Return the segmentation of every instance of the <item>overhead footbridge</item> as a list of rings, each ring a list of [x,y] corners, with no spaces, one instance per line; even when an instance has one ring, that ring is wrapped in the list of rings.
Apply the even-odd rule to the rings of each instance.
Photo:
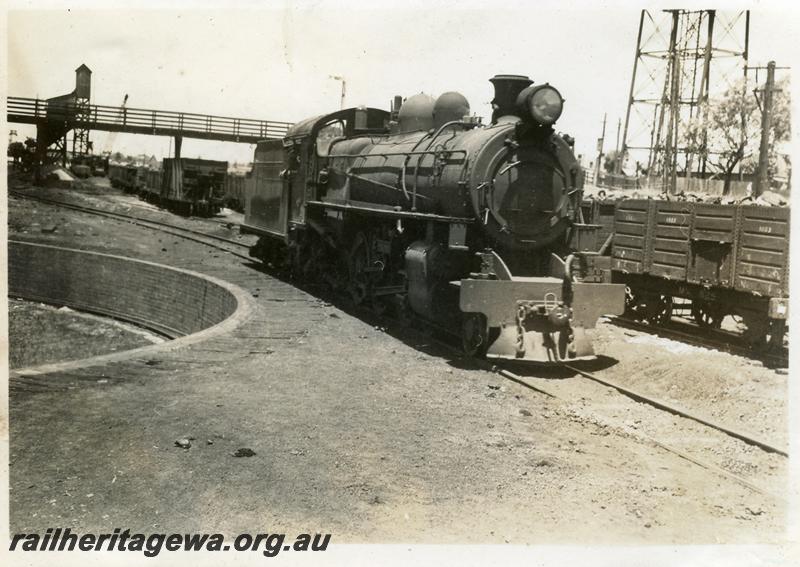
[[[261,140],[283,138],[292,123],[243,118],[239,118],[150,109],[143,109],[92,104],[78,105],[71,96],[45,100],[33,98],[8,96],[7,101],[7,118],[9,123],[25,123],[65,132],[76,128],[102,131],[190,138],[242,143],[255,143]]]

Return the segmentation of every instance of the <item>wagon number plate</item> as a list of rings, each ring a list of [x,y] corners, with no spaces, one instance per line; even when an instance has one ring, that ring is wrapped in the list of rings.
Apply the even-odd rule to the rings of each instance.
[[[772,231],[772,227],[763,225],[758,227],[758,232],[761,233],[771,233]]]

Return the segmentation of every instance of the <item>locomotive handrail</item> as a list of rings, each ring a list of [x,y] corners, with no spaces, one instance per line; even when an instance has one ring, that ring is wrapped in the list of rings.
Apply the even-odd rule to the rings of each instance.
[[[466,155],[468,154],[467,150],[461,149],[445,149],[443,150],[427,150],[421,151],[399,152],[368,153],[360,154],[338,154],[329,156],[332,158],[347,157],[345,158],[372,157],[404,156],[411,155],[434,154],[439,153],[461,153]]]
[[[89,129],[205,138],[235,141],[252,142],[270,138],[283,138],[293,123],[171,111],[98,105],[79,106],[73,101],[51,101],[19,97],[7,97],[7,114],[9,122],[35,123],[44,122],[57,122],[69,125],[76,124]]]
[[[405,156],[433,154],[435,155],[444,153],[451,154],[459,153],[464,155],[465,159],[469,156],[467,150],[461,149],[436,149],[434,150],[424,150],[405,152],[390,152],[372,153],[350,154],[339,154],[328,156],[332,159],[339,158],[359,158],[378,157]],[[407,201],[410,199],[405,183],[407,160],[405,160],[401,172],[401,188]],[[415,208],[417,191],[416,174],[415,179],[412,208]],[[416,167],[419,168],[419,160]]]

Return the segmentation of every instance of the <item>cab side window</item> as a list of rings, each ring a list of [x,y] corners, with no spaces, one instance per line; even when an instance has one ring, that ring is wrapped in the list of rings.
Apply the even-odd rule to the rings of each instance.
[[[344,124],[341,120],[337,120],[326,125],[319,130],[317,135],[316,144],[317,155],[320,157],[325,157],[328,155],[331,144],[337,139],[344,135],[345,128]]]

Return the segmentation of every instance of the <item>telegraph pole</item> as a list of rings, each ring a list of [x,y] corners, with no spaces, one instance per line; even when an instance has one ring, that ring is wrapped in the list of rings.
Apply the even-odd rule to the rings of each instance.
[[[346,82],[344,76],[337,76],[329,75],[329,79],[330,78],[341,82],[341,84],[340,110],[344,109],[344,105],[346,93]]]
[[[595,185],[598,187],[601,168],[601,161],[603,153],[604,142],[606,127],[607,113],[604,113],[603,125],[601,138],[598,139],[598,154],[596,166]]]
[[[618,175],[621,169],[622,156],[620,154],[620,142],[621,118],[618,121],[618,125],[616,138],[615,155],[614,173]]]
[[[760,146],[758,172],[758,182],[755,189],[754,196],[756,197],[769,189],[768,169],[770,132],[772,120],[772,106],[774,90],[775,61],[770,61],[767,66],[767,79],[763,94],[762,111],[761,139]]]

